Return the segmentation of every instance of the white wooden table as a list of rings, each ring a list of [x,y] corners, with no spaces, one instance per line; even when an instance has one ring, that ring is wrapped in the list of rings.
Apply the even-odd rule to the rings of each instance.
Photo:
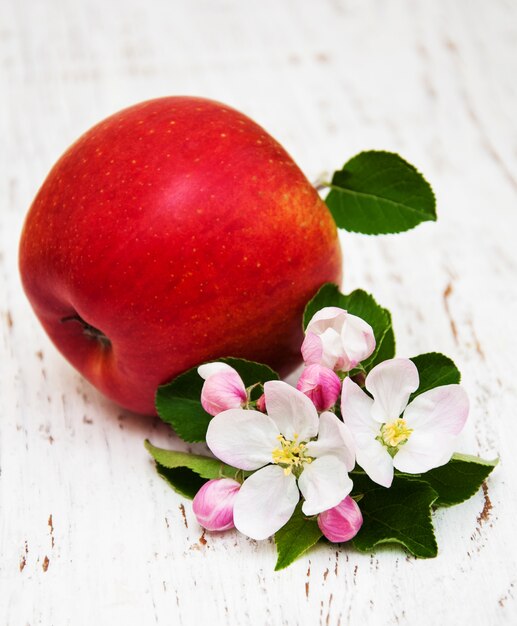
[[[178,0],[140,1],[3,0],[0,24],[1,116],[0,213],[0,625],[255,625],[515,624],[517,619],[517,474],[515,328],[517,316],[517,3],[512,0],[431,2],[298,1]],[[380,238],[343,234],[346,290],[364,286],[393,312],[400,356],[439,349],[457,361],[473,407],[460,450],[502,459],[484,491],[465,504],[435,515],[440,552],[435,560],[419,561],[386,547],[369,556],[345,547],[320,546],[285,571],[274,574],[275,550],[271,542],[256,543],[231,532],[223,536],[202,535],[189,506],[158,477],[142,445],[146,436],[159,445],[179,448],[181,444],[159,421],[128,414],[103,398],[64,361],[43,333],[22,293],[17,270],[17,242],[26,210],[52,163],[81,132],[108,114],[137,101],[166,94],[195,94],[219,99],[249,114],[278,138],[312,180],[364,148],[396,150],[420,168],[435,185],[440,219],[404,235]]]

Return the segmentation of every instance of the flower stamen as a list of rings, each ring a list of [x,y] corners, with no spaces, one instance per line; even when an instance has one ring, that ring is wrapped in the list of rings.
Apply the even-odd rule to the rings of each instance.
[[[278,435],[277,439],[281,445],[272,451],[272,462],[283,467],[285,476],[290,475],[293,471],[302,467],[304,463],[311,463],[313,459],[307,455],[306,448],[306,444],[298,441],[299,435],[295,433],[292,440],[288,440],[282,435]]]
[[[413,431],[413,429],[407,427],[406,422],[403,418],[397,418],[396,420],[382,425],[380,430],[381,434],[380,440],[387,448],[396,448],[406,442]]]

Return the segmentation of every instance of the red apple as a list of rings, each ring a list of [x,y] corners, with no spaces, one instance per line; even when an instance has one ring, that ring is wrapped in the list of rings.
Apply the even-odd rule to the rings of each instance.
[[[336,228],[327,207],[285,150],[254,121],[223,104],[195,97],[168,97],[141,103],[107,118],[79,138],[56,163],[36,196],[25,223],[20,243],[20,269],[24,288],[38,318],[57,348],[93,385],[122,406],[143,414],[154,414],[154,397],[157,386],[199,363],[222,356],[236,356],[264,362],[285,372],[297,362],[302,338],[301,318],[304,305],[324,282],[341,280],[341,257]]]

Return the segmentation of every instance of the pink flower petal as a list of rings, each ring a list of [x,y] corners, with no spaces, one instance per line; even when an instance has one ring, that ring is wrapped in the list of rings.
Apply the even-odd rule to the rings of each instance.
[[[318,524],[323,534],[329,541],[337,543],[349,541],[357,534],[361,527],[363,522],[363,518],[358,504],[350,496],[346,496],[339,504],[332,508],[321,513],[318,517]]]
[[[240,376],[236,370],[227,364],[220,362],[214,362],[199,366],[197,371],[201,377],[205,379],[201,394],[201,403],[204,409],[211,415],[216,415],[222,411],[233,408],[240,408],[247,402],[247,394],[245,386]]]
[[[247,402],[247,393],[243,382],[238,373],[235,370],[231,371],[223,371],[214,374],[207,378],[203,386],[201,394],[201,403],[203,407],[209,414],[214,416],[225,410],[242,407]]]
[[[265,396],[263,393],[258,399],[256,405],[256,409],[261,412],[265,413],[266,411]]]
[[[324,411],[332,407],[336,402],[339,396],[341,389],[341,382],[338,376],[330,369],[320,365],[314,364],[305,368],[297,384],[296,388],[307,396],[313,403],[318,411]]]
[[[307,365],[314,364],[319,364],[323,356],[323,346],[320,337],[311,332],[307,332],[301,347],[301,353],[304,361]]]
[[[366,378],[365,384],[366,388],[374,397],[374,402],[372,408],[372,417],[380,423],[386,423],[398,418],[406,407],[410,394],[418,388],[419,384],[418,370],[412,361],[402,358],[397,358],[384,361],[372,369]]]
[[[198,522],[202,527],[210,531],[224,531],[234,527],[233,518],[233,509],[235,498],[241,486],[239,482],[228,478],[210,480],[203,485],[194,498],[192,506]]]

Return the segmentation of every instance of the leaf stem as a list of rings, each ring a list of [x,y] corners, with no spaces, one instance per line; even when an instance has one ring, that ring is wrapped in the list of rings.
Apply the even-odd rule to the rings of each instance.
[[[321,191],[328,188],[332,188],[332,184],[326,181],[316,181],[313,185],[316,191],[320,192]]]

